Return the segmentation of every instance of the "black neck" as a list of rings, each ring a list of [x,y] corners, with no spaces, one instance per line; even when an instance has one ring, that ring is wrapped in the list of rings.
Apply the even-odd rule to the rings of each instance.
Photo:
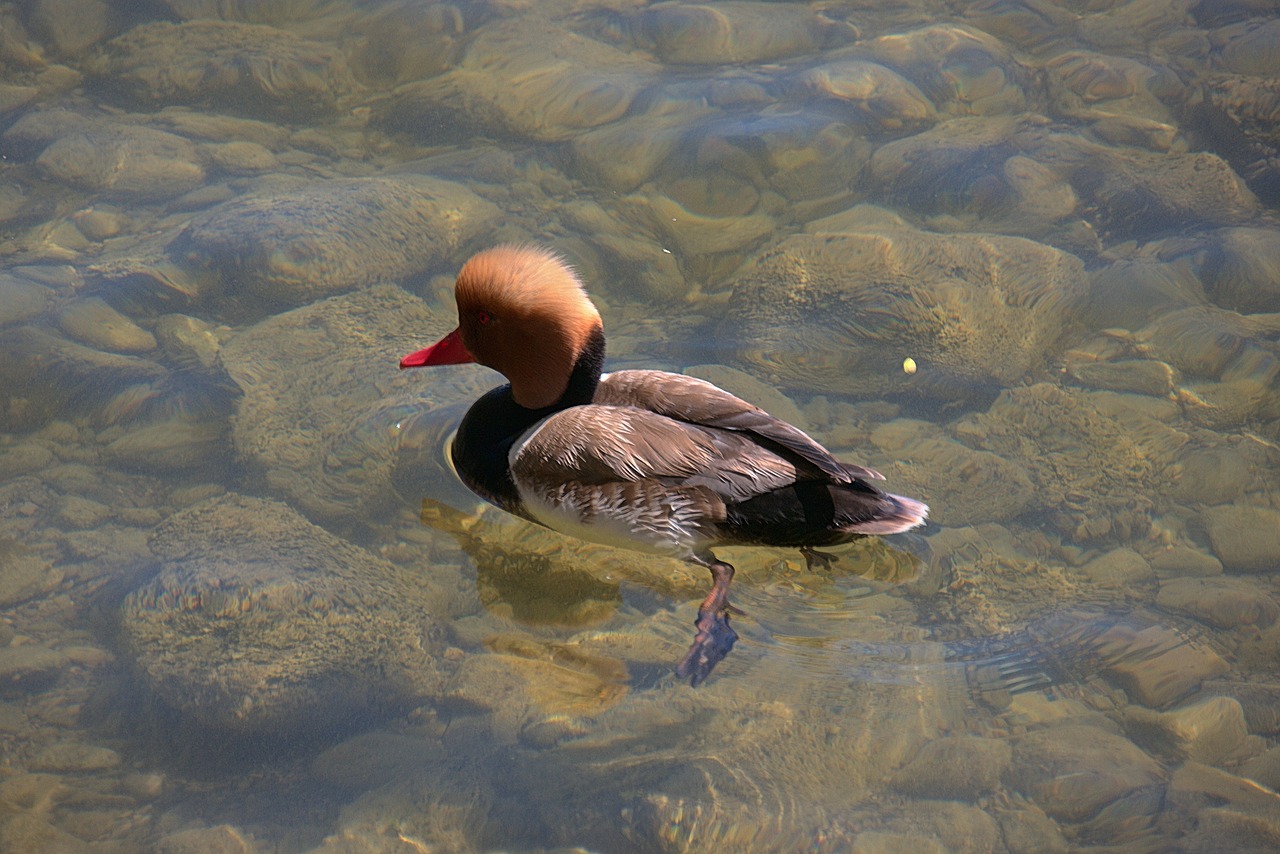
[[[605,342],[602,330],[596,329],[589,338],[571,373],[565,392],[557,402],[546,407],[531,410],[514,402],[509,385],[500,386],[483,395],[469,410],[460,425],[452,447],[452,458],[460,477],[470,489],[495,505],[514,513],[519,513],[519,498],[508,467],[508,455],[515,441],[527,430],[545,417],[572,406],[589,404],[594,398],[605,360]]]

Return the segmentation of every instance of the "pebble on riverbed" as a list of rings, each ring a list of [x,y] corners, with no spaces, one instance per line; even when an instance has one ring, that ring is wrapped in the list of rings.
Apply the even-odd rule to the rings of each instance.
[[[1280,511],[1267,507],[1233,504],[1208,508],[1200,515],[1200,522],[1213,547],[1214,552],[1227,571],[1246,573],[1270,573],[1280,567]]]

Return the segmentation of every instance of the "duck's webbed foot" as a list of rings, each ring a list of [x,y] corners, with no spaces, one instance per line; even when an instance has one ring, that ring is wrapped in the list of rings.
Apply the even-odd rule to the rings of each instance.
[[[829,572],[833,564],[839,561],[839,555],[827,552],[823,552],[809,547],[802,547],[798,549],[806,561],[807,568],[812,571],[819,565],[824,572]]]
[[[709,567],[713,580],[713,587],[700,606],[695,625],[697,629],[694,641],[675,671],[679,678],[690,678],[690,684],[695,687],[702,683],[714,668],[731,650],[738,637],[729,624],[729,613],[735,610],[728,603],[728,590],[735,571],[732,565],[711,557],[699,560]]]

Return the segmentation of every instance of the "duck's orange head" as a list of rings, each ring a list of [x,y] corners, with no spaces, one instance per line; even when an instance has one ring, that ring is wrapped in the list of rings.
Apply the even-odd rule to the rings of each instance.
[[[509,380],[516,403],[531,409],[552,405],[564,395],[572,371],[592,335],[602,328],[602,320],[572,268],[560,256],[540,247],[502,245],[478,253],[465,263],[457,278],[455,293],[460,326],[434,345],[402,358],[400,368],[476,362],[497,370]]]

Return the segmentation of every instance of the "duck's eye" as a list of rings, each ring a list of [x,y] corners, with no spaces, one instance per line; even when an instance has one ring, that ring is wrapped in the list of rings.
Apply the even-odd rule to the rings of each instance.
[[[483,326],[489,325],[493,321],[493,316],[488,311],[480,310],[476,315],[478,323]]]

